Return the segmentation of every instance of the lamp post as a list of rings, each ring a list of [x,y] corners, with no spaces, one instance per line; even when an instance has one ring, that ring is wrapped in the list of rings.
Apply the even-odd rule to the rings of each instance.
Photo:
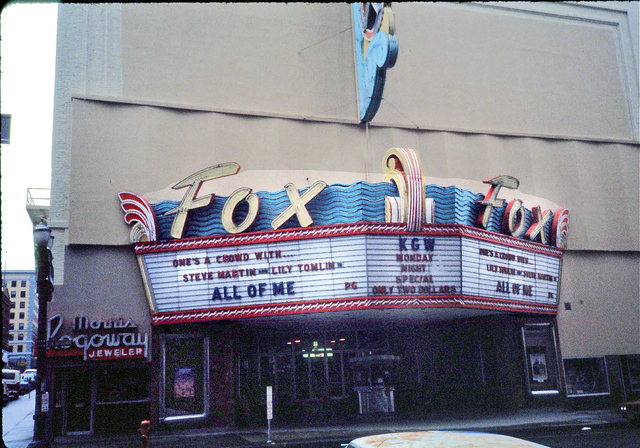
[[[50,448],[52,444],[49,426],[49,390],[46,353],[47,343],[47,303],[52,300],[53,290],[53,273],[51,248],[54,241],[50,231],[43,219],[33,230],[37,275],[37,293],[39,305],[37,343],[36,403],[33,441],[29,444],[28,448]]]

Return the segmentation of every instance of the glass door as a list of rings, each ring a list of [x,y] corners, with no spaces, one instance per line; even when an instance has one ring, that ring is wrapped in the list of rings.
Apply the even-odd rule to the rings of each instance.
[[[66,434],[72,434],[91,433],[92,429],[92,417],[93,411],[92,402],[93,376],[92,372],[77,370],[79,371],[69,372],[67,378],[66,405]]]

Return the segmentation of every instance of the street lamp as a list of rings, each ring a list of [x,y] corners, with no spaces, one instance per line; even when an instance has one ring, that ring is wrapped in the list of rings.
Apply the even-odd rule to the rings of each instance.
[[[53,273],[51,248],[53,244],[53,237],[49,228],[43,220],[33,229],[37,275],[37,293],[39,305],[37,343],[37,350],[36,403],[33,441],[29,444],[28,448],[50,448],[52,444],[49,423],[50,402],[48,389],[46,352],[47,344],[47,304],[53,297]]]

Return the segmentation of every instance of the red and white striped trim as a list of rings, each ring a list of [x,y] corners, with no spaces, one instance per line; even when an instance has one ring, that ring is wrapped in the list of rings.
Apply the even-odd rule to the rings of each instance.
[[[374,309],[423,308],[467,308],[511,312],[520,312],[551,315],[557,314],[557,306],[553,305],[499,300],[468,296],[417,297],[400,296],[396,297],[365,297],[346,299],[337,299],[314,302],[302,302],[258,305],[241,307],[167,312],[152,314],[152,320],[154,325],[201,322],[230,319],[264,317],[312,313]]]
[[[217,236],[175,240],[171,240],[164,242],[142,242],[134,244],[135,254],[140,255],[149,253],[179,251],[230,246],[244,245],[298,240],[367,234],[378,235],[405,235],[416,236],[416,233],[407,231],[404,224],[398,223],[364,223],[359,223],[321,226],[306,228],[286,229],[271,231],[221,235]],[[423,224],[422,231],[417,235],[436,236],[463,236],[504,245],[557,257],[562,257],[563,249],[548,246],[540,243],[524,240],[469,226],[454,224]]]
[[[557,211],[554,216],[552,225],[551,236],[551,242],[557,247],[566,248],[569,223],[569,209],[564,208]]]
[[[136,223],[141,226],[148,241],[155,241],[157,237],[157,221],[152,207],[148,201],[142,197],[134,193],[124,191],[118,193],[122,209],[125,213],[124,218],[125,223],[129,224]],[[140,236],[134,230],[132,234],[132,241],[139,241]]]
[[[399,204],[395,201],[387,201],[392,211],[390,219],[397,219],[399,214],[406,224],[406,229],[411,232],[419,232],[422,228],[423,223],[426,221],[426,205],[420,160],[415,151],[409,148],[393,148],[388,150],[384,157],[384,167],[389,170],[385,176],[385,179],[392,180],[397,184],[399,182],[404,185],[397,185],[400,194]],[[399,210],[395,210],[399,206]]]

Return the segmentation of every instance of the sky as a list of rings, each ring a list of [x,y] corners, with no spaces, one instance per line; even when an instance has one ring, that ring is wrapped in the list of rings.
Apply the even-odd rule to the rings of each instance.
[[[0,15],[0,107],[3,114],[12,114],[10,144],[1,144],[1,260],[2,270],[33,270],[35,265],[33,243],[32,225],[26,210],[27,188],[50,188],[51,178],[51,160],[57,12],[57,3],[15,3],[4,7]]]

